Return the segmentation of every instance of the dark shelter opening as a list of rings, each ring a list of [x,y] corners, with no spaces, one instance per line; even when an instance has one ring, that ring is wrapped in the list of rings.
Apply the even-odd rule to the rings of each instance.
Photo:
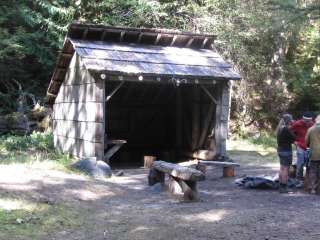
[[[139,82],[125,82],[111,98],[107,103],[105,111],[106,115],[106,135],[108,140],[125,140],[126,144],[109,160],[112,167],[133,167],[142,166],[144,156],[155,156],[159,159],[172,162],[175,162],[188,159],[195,150],[212,148],[214,144],[212,130],[215,123],[215,106],[207,95],[203,91],[199,85],[182,85],[178,86],[174,83],[170,84]],[[106,82],[106,96],[110,96],[120,83],[115,81]],[[205,87],[213,95],[215,95],[214,85]]]

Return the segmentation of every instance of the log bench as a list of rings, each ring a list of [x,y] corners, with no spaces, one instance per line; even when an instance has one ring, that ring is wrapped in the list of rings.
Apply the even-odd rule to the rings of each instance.
[[[163,161],[154,161],[150,169],[148,180],[149,185],[151,186],[157,183],[164,185],[165,181],[165,174],[169,174],[169,191],[175,195],[181,193],[183,194],[183,199],[189,201],[193,201],[198,199],[197,181],[201,181],[205,180],[205,175],[201,171],[188,167],[183,166],[176,164]]]
[[[232,162],[225,162],[215,161],[197,160],[193,160],[191,161],[179,163],[179,165],[184,166],[188,166],[199,170],[205,173],[206,171],[206,166],[210,166],[221,167],[223,171],[223,177],[227,178],[230,177],[234,177],[235,175],[235,168],[240,166],[239,164]]]

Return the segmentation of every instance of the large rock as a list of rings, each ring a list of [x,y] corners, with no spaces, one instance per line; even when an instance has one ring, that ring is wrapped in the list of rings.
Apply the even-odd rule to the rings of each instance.
[[[102,178],[100,177],[108,178],[112,176],[112,172],[110,166],[106,163],[102,161],[97,161],[95,157],[91,157],[93,158],[84,158],[78,161],[72,165],[72,167],[80,171],[87,173],[87,174],[96,178]]]

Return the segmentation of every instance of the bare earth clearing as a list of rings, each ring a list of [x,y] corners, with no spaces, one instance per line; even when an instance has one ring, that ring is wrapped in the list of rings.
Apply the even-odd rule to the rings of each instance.
[[[147,170],[141,169],[124,170],[126,175],[122,177],[113,177],[105,181],[91,179],[85,176],[46,168],[40,165],[22,165],[0,165],[0,240],[58,239],[78,240],[93,239],[117,239],[121,240],[160,239],[172,240],[177,239],[191,240],[222,239],[252,240],[294,239],[319,240],[320,236],[319,220],[320,216],[320,196],[311,196],[302,192],[286,195],[281,195],[275,191],[246,190],[238,187],[233,183],[234,179],[221,179],[221,169],[213,169],[208,172],[206,181],[200,182],[199,187],[201,202],[184,203],[172,198],[165,192],[159,192],[147,186]],[[263,156],[257,152],[245,151],[232,151],[231,156],[243,166],[237,170],[237,177],[245,175],[275,174],[279,165],[274,161],[274,156]]]

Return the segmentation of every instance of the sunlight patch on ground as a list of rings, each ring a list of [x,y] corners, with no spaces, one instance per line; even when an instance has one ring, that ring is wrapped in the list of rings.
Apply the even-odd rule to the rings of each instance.
[[[9,211],[14,210],[19,210],[23,209],[24,210],[30,211],[36,208],[36,204],[34,203],[29,202],[24,200],[13,199],[5,198],[0,198],[0,209]]]
[[[229,212],[229,211],[223,209],[221,210],[213,210],[207,211],[202,213],[189,215],[184,217],[184,219],[188,221],[192,221],[199,220],[207,222],[217,222],[223,219]]]
[[[148,228],[144,226],[139,226],[129,232],[134,233],[143,231],[147,231],[154,230],[152,228]]]

